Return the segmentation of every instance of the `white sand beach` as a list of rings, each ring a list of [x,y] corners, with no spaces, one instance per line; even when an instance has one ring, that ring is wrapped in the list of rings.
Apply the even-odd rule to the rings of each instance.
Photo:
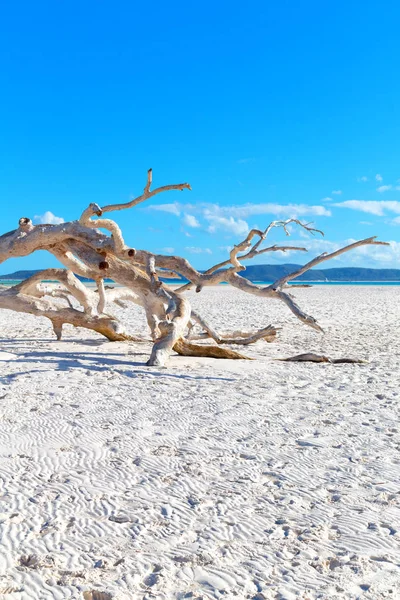
[[[279,302],[261,300],[223,286],[189,294],[194,304],[218,329],[255,329],[270,324],[283,327],[275,344],[262,341],[241,350],[256,361],[229,361],[172,356],[167,368],[145,367],[151,343],[109,343],[96,334],[66,326],[63,341],[55,342],[49,321],[7,311],[0,311],[0,598],[13,600],[44,599],[210,599],[366,599],[400,598],[400,444],[399,421],[400,296],[398,287],[332,286],[295,290],[296,299],[326,330],[323,336],[304,326]],[[368,364],[339,364],[287,363],[273,360],[311,351],[334,357],[364,358]],[[115,309],[129,321],[130,332],[147,332],[143,311],[133,305],[127,310]]]

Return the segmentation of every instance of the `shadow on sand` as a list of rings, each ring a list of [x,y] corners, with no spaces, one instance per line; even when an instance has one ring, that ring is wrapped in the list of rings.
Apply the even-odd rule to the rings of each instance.
[[[156,377],[193,380],[235,381],[237,378],[227,377],[192,375],[172,372],[177,369],[178,365],[157,368],[145,366],[148,358],[148,353],[130,352],[128,356],[144,358],[141,360],[127,360],[127,353],[112,353],[112,357],[108,354],[100,352],[61,352],[57,349],[53,352],[34,350],[22,353],[17,343],[16,352],[20,357],[13,364],[30,363],[40,364],[49,368],[34,369],[23,372],[20,371],[6,375],[3,379],[9,381],[23,375],[47,371],[60,371],[65,372],[75,369],[82,369],[86,371],[101,372],[110,372],[117,373],[125,377],[132,378],[142,375],[149,377]],[[93,344],[88,344],[94,346],[101,346],[102,342]],[[19,340],[5,340],[9,342],[14,342]],[[117,368],[126,366],[130,369]],[[13,351],[8,346],[7,351]],[[65,340],[66,344],[72,340]],[[0,345],[4,343],[1,339]]]

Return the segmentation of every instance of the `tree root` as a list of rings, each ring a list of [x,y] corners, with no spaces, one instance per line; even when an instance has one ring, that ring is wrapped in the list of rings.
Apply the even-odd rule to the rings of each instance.
[[[180,355],[184,356],[205,357],[221,359],[234,359],[253,360],[251,358],[229,349],[211,345],[200,345],[191,343],[181,338],[174,343],[173,350]]]
[[[319,355],[312,353],[306,353],[287,358],[279,358],[274,360],[277,360],[287,362],[306,362],[325,363],[338,364],[342,363],[351,364],[363,364],[367,363],[367,361],[359,359],[346,358],[332,359],[324,355]]]

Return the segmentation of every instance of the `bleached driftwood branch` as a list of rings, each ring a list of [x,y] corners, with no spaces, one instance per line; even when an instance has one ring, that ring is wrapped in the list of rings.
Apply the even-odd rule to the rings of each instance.
[[[111,204],[101,207],[92,203],[85,209],[78,220],[57,225],[46,224],[36,225],[27,217],[20,218],[18,229],[0,236],[0,264],[11,257],[26,256],[38,250],[46,250],[57,258],[67,269],[48,269],[9,289],[0,288],[0,307],[46,317],[52,321],[57,338],[61,337],[63,323],[95,330],[111,340],[131,339],[117,319],[108,314],[114,302],[125,307],[127,302],[134,302],[144,308],[153,343],[148,365],[164,365],[172,350],[185,355],[243,358],[243,356],[220,345],[247,345],[261,339],[269,341],[275,338],[277,329],[269,325],[255,332],[218,333],[207,321],[193,310],[183,292],[193,286],[199,291],[206,286],[226,282],[243,291],[265,298],[273,298],[284,302],[301,321],[317,330],[322,331],[315,319],[301,310],[289,293],[283,291],[288,282],[320,263],[359,246],[381,244],[373,238],[362,240],[330,254],[323,254],[313,259],[300,269],[265,287],[254,284],[243,275],[245,268],[243,262],[268,252],[295,250],[306,251],[303,247],[275,245],[263,248],[262,245],[273,228],[280,227],[289,235],[288,225],[295,224],[313,234],[322,232],[296,219],[274,221],[264,230],[251,230],[244,240],[232,248],[228,259],[201,273],[182,257],[160,255],[131,247],[126,244],[120,227],[111,219],[103,218],[104,213],[129,209],[163,192],[190,190],[189,184],[185,183],[164,186],[151,190],[153,172],[149,169],[143,193],[132,201],[122,204]],[[176,277],[187,278],[188,283],[175,290],[162,282],[159,277]],[[96,291],[85,286],[77,276],[93,279],[97,285]],[[191,339],[212,339],[218,346],[192,344]],[[109,277],[121,287],[109,290],[103,281]],[[46,286],[41,283],[45,279],[58,280],[62,286]],[[195,323],[202,329],[200,333],[192,332]]]
[[[121,324],[118,320],[111,316],[104,314],[98,315],[94,309],[95,299],[92,292],[88,289],[69,271],[62,269],[50,269],[37,274],[20,284],[10,288],[4,288],[0,290],[0,308],[48,318],[52,323],[57,339],[61,339],[63,325],[67,323],[77,327],[83,327],[98,332],[111,341],[124,341],[137,339],[126,334]],[[40,276],[62,282],[66,286],[62,289],[40,288]],[[68,300],[69,296],[75,297],[84,310],[75,309],[69,301],[67,308],[52,300],[52,297]]]

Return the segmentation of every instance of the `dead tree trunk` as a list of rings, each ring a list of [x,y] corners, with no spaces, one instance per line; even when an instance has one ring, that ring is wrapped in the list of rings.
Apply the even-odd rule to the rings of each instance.
[[[0,290],[0,308],[46,317],[51,320],[57,338],[61,339],[63,323],[94,330],[112,341],[135,339],[126,334],[122,324],[114,317],[108,314],[111,304],[133,302],[142,306],[145,312],[153,343],[148,365],[164,366],[172,350],[188,356],[211,356],[229,358],[244,358],[241,354],[219,347],[224,344],[246,345],[261,339],[271,341],[276,336],[276,328],[269,325],[256,332],[234,332],[230,334],[220,334],[202,317],[193,310],[183,292],[194,286],[199,293],[206,286],[226,282],[246,293],[282,301],[305,324],[318,331],[322,331],[315,318],[305,313],[284,289],[288,282],[320,263],[359,246],[385,244],[372,237],[354,243],[330,254],[325,253],[315,258],[300,269],[265,287],[254,284],[243,275],[245,268],[242,262],[268,252],[307,249],[290,246],[260,247],[273,227],[282,227],[288,236],[287,224],[294,223],[312,233],[323,233],[295,219],[272,222],[264,231],[252,230],[243,241],[233,248],[227,260],[201,273],[182,257],[157,255],[147,251],[132,248],[126,245],[120,228],[113,220],[102,218],[104,213],[131,208],[164,191],[191,189],[188,184],[167,185],[151,191],[152,173],[149,169],[146,185],[142,194],[130,202],[102,207],[91,203],[78,220],[58,225],[33,225],[29,218],[20,218],[18,229],[0,236],[0,264],[11,257],[24,257],[38,250],[46,250],[55,256],[67,269],[50,269],[37,274],[17,286]],[[160,281],[158,277],[173,277],[178,275],[190,281],[176,290]],[[91,278],[97,283],[97,291],[90,290],[76,276]],[[218,346],[193,345],[190,340],[207,338],[214,341]],[[109,278],[124,287],[106,291],[104,278]],[[58,280],[61,285],[55,288],[41,282],[46,279]],[[195,324],[203,330],[197,333],[192,332]],[[105,229],[109,234],[101,233],[98,228]]]

